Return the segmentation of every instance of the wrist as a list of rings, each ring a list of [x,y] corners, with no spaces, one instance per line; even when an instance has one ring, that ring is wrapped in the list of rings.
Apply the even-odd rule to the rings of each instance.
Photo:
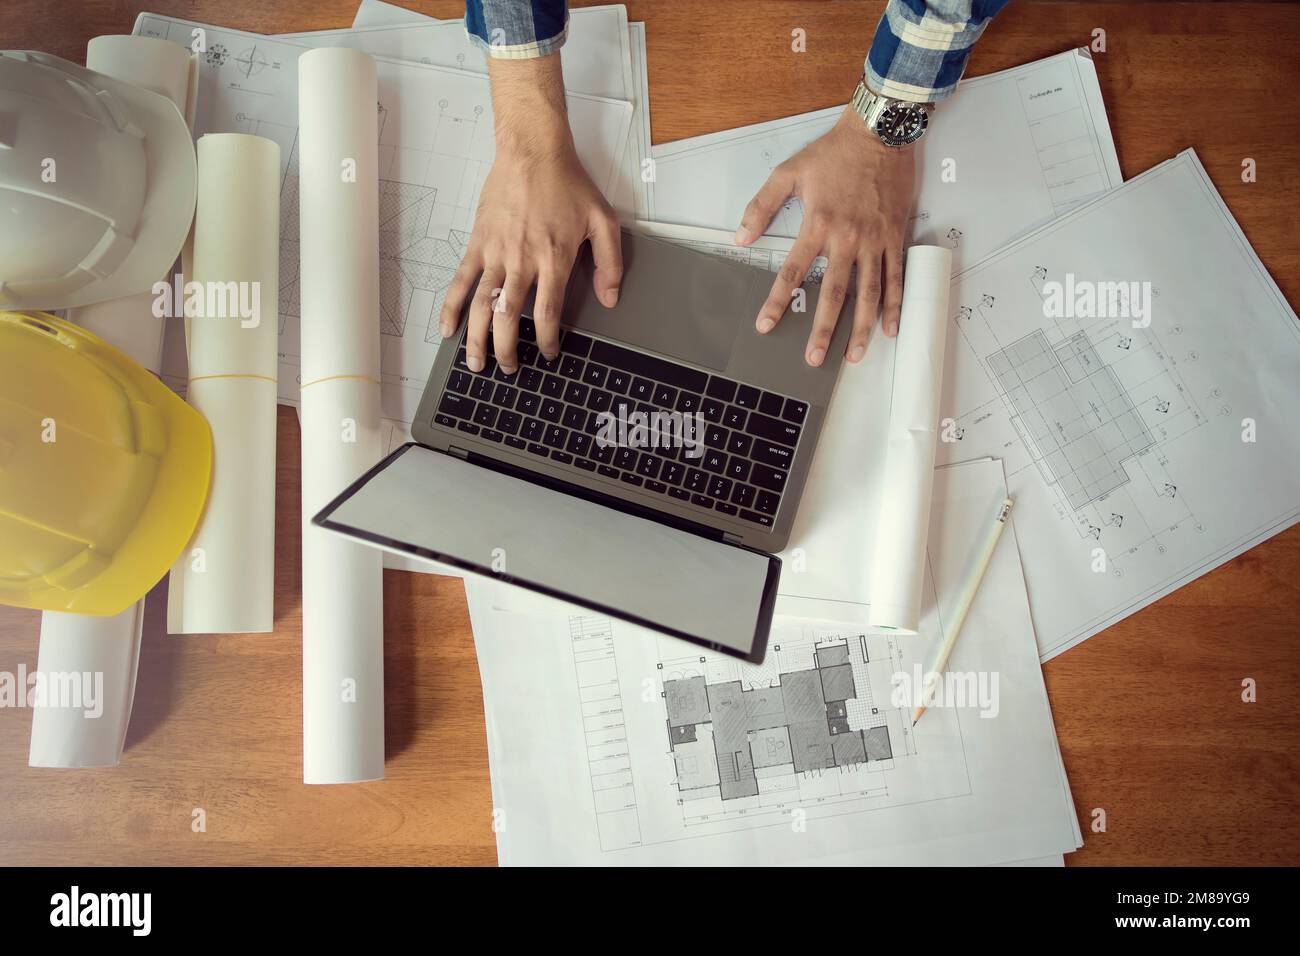
[[[865,128],[884,148],[896,150],[915,144],[924,134],[928,126],[932,104],[897,99],[875,93],[867,83],[865,74],[858,84],[849,103],[849,110],[857,116]]]
[[[573,148],[572,134],[569,126],[559,53],[543,57],[525,60],[489,60],[492,93],[495,136],[498,153],[533,155]]]

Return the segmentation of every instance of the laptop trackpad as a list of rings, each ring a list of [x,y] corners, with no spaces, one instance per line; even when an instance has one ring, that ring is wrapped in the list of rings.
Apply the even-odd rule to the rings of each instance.
[[[715,541],[526,481],[420,445],[409,445],[320,518],[319,524],[388,549],[437,561],[524,586],[677,636],[710,644],[737,655],[762,658],[779,563],[768,555]]]

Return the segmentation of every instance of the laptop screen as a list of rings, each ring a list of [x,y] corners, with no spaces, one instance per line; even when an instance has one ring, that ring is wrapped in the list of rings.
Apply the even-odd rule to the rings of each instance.
[[[321,526],[384,548],[503,580],[751,660],[763,659],[780,565],[778,560],[761,552],[729,544],[557,490],[420,445],[403,446],[313,519]]]

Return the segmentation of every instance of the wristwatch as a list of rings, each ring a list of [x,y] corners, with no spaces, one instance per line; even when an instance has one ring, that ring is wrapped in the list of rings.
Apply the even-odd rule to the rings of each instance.
[[[917,103],[895,99],[875,93],[867,86],[865,74],[857,85],[850,106],[887,147],[899,148],[918,141],[926,132],[932,103]]]

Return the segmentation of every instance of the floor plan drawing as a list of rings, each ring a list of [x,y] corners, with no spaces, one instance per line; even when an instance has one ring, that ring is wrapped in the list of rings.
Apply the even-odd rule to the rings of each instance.
[[[1008,476],[1030,471],[1052,492],[1058,517],[1071,525],[1086,548],[1102,547],[1112,575],[1123,576],[1124,565],[1147,550],[1163,554],[1164,537],[1201,526],[1179,487],[1188,479],[1172,474],[1160,446],[1205,425],[1207,418],[1185,381],[1171,350],[1161,343],[1161,331],[1130,319],[1127,285],[1116,282],[1113,301],[1094,318],[1062,317],[1045,308],[1011,321],[999,313],[1009,308],[1006,295],[983,293],[968,303],[954,305],[954,339],[986,376],[992,401],[981,400],[951,415],[951,447],[960,448],[971,430],[1001,429]],[[1026,279],[1040,306],[1049,283],[1061,279],[1061,271],[1038,265]],[[1174,324],[1164,332],[1175,339],[1182,329]]]
[[[782,825],[796,809],[851,813],[908,801],[908,791],[890,792],[889,777],[900,759],[912,759],[911,773],[922,768],[907,708],[890,703],[892,680],[904,667],[904,651],[893,637],[879,634],[839,634],[803,624],[785,626],[759,666],[709,652],[681,655],[686,645],[661,636],[652,679],[633,680],[638,654],[616,635],[616,623],[600,615],[572,614],[566,620],[593,811],[601,846],[608,852],[668,839],[672,833]],[[633,727],[646,721],[649,703],[661,728],[654,751],[639,752]],[[959,795],[967,782],[960,761],[945,767],[949,795]],[[960,725],[952,720],[952,732],[960,738]]]
[[[901,667],[901,652],[891,637],[875,634],[827,634],[810,627],[796,627],[770,647],[763,665],[748,665],[718,654],[680,656],[682,645],[663,643],[664,658],[657,664],[666,738],[672,765],[672,793],[688,824],[743,813],[751,817],[764,811],[787,812],[802,804],[850,801],[888,796],[887,772],[895,768],[895,757],[916,752],[905,708],[890,705],[891,678]]]
[[[773,648],[769,669],[777,673],[776,679],[747,681],[739,678],[711,681],[706,673],[694,673],[689,663],[671,663],[671,673],[684,675],[663,679],[663,693],[667,714],[667,731],[677,775],[677,789],[683,802],[716,797],[724,802],[774,793],[786,800],[801,776],[847,772],[871,762],[890,767],[893,755],[888,718],[873,701],[867,667],[869,662],[866,636],[856,635],[812,647],[812,667],[796,667],[792,658],[801,657],[789,648]]]
[[[1086,333],[1079,332],[1052,348],[1040,329],[986,358],[987,364],[1013,408],[1035,461],[1043,468],[1045,479],[1058,485],[1071,507],[1078,510],[1129,482],[1125,463],[1153,446],[1155,440],[1110,366],[1102,363]]]

